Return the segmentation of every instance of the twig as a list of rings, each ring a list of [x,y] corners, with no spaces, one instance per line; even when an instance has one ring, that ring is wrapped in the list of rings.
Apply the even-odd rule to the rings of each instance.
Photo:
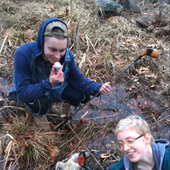
[[[25,108],[18,107],[14,106],[4,106],[0,108],[0,111],[7,108],[17,109],[23,111],[25,111]]]
[[[4,39],[0,50],[0,55],[1,53],[3,48],[8,36],[8,34],[7,34]]]
[[[155,122],[150,125],[158,124],[157,123],[162,121],[168,118],[170,115],[168,115],[163,118],[162,119],[160,118],[161,116],[156,120],[155,118]]]
[[[87,55],[89,51],[89,42],[90,42],[87,36],[86,38],[87,42],[86,40],[87,46],[86,53],[84,53],[84,54],[81,61],[79,65],[79,68],[81,68],[83,63],[85,63],[86,58],[91,65],[92,65],[92,63],[88,57],[87,56]],[[87,75],[87,74],[88,73],[84,74]]]
[[[78,54],[76,53],[78,53],[79,43],[79,20],[76,26],[75,40],[75,44],[76,44],[75,49],[76,51],[75,50],[76,58]]]
[[[39,136],[50,135],[55,135],[64,134],[62,132],[58,132],[54,131],[55,132],[52,131],[50,132],[45,132],[36,134]]]
[[[87,40],[88,40],[93,48],[94,51],[97,56],[98,56],[98,55],[97,51],[96,51],[94,46],[90,39],[89,39],[87,35],[85,35]]]
[[[74,48],[75,43],[73,43],[69,49],[72,50],[73,46]]]
[[[72,153],[73,155],[74,153],[77,149],[79,146],[81,142],[80,140],[78,144],[76,144],[76,148],[75,146],[74,150],[72,150],[72,152],[67,156],[71,157]]]
[[[81,139],[79,137],[76,133],[72,128],[69,123],[68,125],[69,127],[78,139],[83,145],[91,155],[100,167],[102,170],[104,170],[104,169],[98,161],[91,152]]]
[[[119,115],[111,115],[107,116],[96,117],[92,118],[94,117],[90,118],[86,118],[85,120],[89,120],[93,119],[97,120],[95,119],[105,119],[106,118],[118,116]],[[80,120],[78,119],[74,119],[74,121]]]
[[[113,161],[117,162],[120,160],[113,154],[110,155],[116,160]]]
[[[85,53],[82,58],[82,59],[79,64],[79,65],[80,70],[83,64],[84,62],[85,64],[86,57],[86,53]]]
[[[89,51],[89,40],[86,34],[87,46],[86,53],[90,52]]]
[[[63,143],[61,144],[63,145],[59,146],[59,149],[64,148],[62,147],[71,141],[76,137],[74,136],[70,139],[65,141],[67,142]],[[86,131],[84,130],[88,129],[88,127],[82,130]],[[80,130],[80,133],[78,135],[82,133]]]
[[[2,147],[2,143],[0,139],[0,159],[2,157],[3,153]],[[0,160],[0,162],[1,162],[1,161]]]
[[[11,149],[13,144],[13,141],[10,141],[7,146],[4,152],[5,152],[5,160],[3,170],[5,170],[7,164],[8,158],[10,154]]]
[[[2,136],[0,139],[7,137],[10,137],[12,139],[8,144],[4,152],[5,152],[5,160],[3,168],[5,170],[7,163],[10,153],[11,150],[13,145],[17,143],[13,136],[9,134],[5,134],[7,135]],[[15,153],[15,157],[16,159],[16,155]]]
[[[86,112],[83,116],[82,115],[80,119],[83,119],[88,113],[88,111],[86,111]]]
[[[72,4],[72,0],[70,0],[70,16],[72,19],[72,8],[73,10],[72,6],[73,2]]]
[[[0,139],[4,138],[8,136],[9,137],[13,140],[15,141],[15,140],[12,135],[8,134],[5,135],[1,137],[0,138]]]

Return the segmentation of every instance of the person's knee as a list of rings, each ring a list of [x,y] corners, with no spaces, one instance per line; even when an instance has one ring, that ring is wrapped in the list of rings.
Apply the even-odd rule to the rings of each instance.
[[[85,103],[89,101],[90,99],[90,95],[86,94],[80,92],[75,89],[70,85],[68,85],[63,91],[61,95],[61,97],[62,99],[67,101],[69,103],[75,107],[76,107],[81,103]]]
[[[32,102],[26,103],[26,105],[30,110],[32,114],[36,116],[37,115],[43,115],[47,114],[51,105],[51,103],[47,96],[44,95],[44,96]]]
[[[90,95],[86,94],[85,93],[84,98],[81,102],[82,103],[87,103],[90,99]]]

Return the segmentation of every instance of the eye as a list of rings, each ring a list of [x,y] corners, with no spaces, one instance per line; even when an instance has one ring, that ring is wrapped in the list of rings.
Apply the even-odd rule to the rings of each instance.
[[[65,52],[65,49],[60,50],[60,54],[61,53]]]
[[[122,148],[124,144],[121,142],[117,142],[118,147],[121,148]]]
[[[54,52],[55,51],[57,50],[54,48],[50,48],[50,50]]]
[[[129,144],[133,144],[134,143],[134,139],[128,139],[126,142]]]

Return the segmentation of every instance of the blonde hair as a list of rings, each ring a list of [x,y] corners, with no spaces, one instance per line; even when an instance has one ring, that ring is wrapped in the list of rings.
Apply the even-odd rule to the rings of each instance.
[[[115,129],[115,135],[117,136],[118,133],[126,129],[128,129],[135,130],[137,133],[142,134],[149,134],[149,135],[151,139],[151,143],[154,143],[154,139],[151,133],[149,125],[146,121],[139,116],[133,115],[120,120],[117,125]]]

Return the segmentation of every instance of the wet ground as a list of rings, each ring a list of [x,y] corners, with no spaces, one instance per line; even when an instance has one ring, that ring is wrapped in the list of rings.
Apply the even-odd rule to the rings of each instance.
[[[164,97],[159,94],[159,89],[151,90],[145,94],[141,95],[134,93],[135,89],[130,89],[124,84],[115,84],[113,87],[112,92],[106,95],[102,95],[99,97],[94,99],[74,116],[73,123],[78,121],[87,123],[91,122],[91,126],[93,123],[97,124],[96,131],[95,133],[91,134],[91,139],[88,144],[88,148],[92,150],[96,150],[94,154],[97,159],[100,160],[101,165],[106,168],[115,162],[121,156],[121,152],[117,150],[114,144],[116,140],[114,133],[114,129],[117,123],[120,119],[130,115],[134,115],[135,114],[140,116],[147,120],[150,125],[151,130],[154,138],[156,139],[160,138],[164,138],[170,141],[170,116],[169,103]],[[96,162],[91,160],[89,164],[91,168],[99,167]],[[101,159],[101,154],[104,153],[111,156],[106,159]],[[93,131],[96,128],[92,128]]]
[[[102,95],[99,97],[95,98],[85,107],[81,110],[74,116],[74,120],[90,121],[101,125],[101,127],[115,120],[115,123],[120,119],[133,114],[139,115],[147,120],[150,125],[152,131],[155,138],[165,138],[169,140],[170,142],[170,123],[167,122],[170,121],[170,117],[169,102],[162,96],[159,93],[156,89],[148,91],[146,94],[140,95],[136,94],[133,89],[129,90],[126,85],[120,84],[115,84],[113,87],[112,92],[106,95]]]
[[[96,97],[87,104],[77,113],[75,115],[72,122],[82,121],[87,122],[93,122],[99,124],[103,126],[110,122],[114,120],[117,121],[122,118],[127,117],[125,116],[136,114],[141,116],[147,120],[150,124],[155,138],[167,138],[170,142],[170,132],[169,128],[170,124],[170,113],[169,102],[164,96],[159,94],[159,89],[151,89],[143,94],[136,94],[135,89],[127,87],[125,84],[121,84],[115,83],[112,89],[111,93],[105,95],[101,95],[98,97]],[[1,96],[0,95],[1,101],[4,101],[12,85],[8,81],[0,77],[0,90]],[[1,102],[1,106],[2,108],[3,102]],[[72,114],[74,114],[74,110]]]
[[[164,96],[159,94],[159,89],[151,89],[140,94],[137,93],[135,87],[130,88],[123,84],[115,83],[112,89],[111,93],[97,97],[92,100],[87,104],[78,112],[75,114],[75,111],[71,111],[73,115],[74,113],[73,122],[77,127],[80,125],[87,124],[91,126],[88,139],[88,148],[93,151],[95,156],[97,160],[100,160],[100,164],[104,167],[107,167],[114,163],[121,156],[121,152],[117,150],[114,144],[116,140],[114,133],[114,129],[117,123],[120,119],[130,115],[139,115],[148,121],[154,138],[164,138],[170,141],[170,117],[169,102]],[[3,102],[1,102],[1,107],[4,105],[4,101],[10,88],[11,88],[11,84],[3,78],[0,78],[1,99]],[[89,160],[89,165],[91,168],[95,168],[99,167],[96,162],[92,159]],[[106,159],[101,159],[101,155],[107,151],[111,156]],[[83,132],[83,129],[82,132],[86,137],[88,132]],[[2,118],[0,115],[0,119]]]

